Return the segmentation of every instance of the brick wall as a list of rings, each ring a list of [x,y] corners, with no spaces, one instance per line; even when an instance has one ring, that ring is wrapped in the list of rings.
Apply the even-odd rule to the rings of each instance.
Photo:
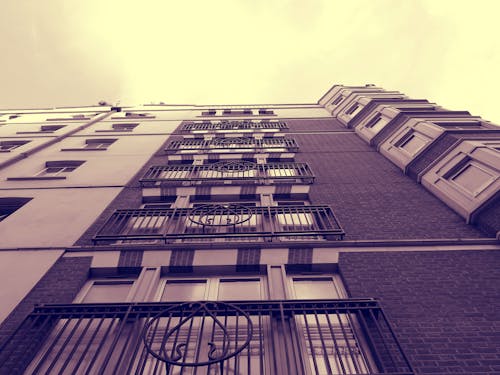
[[[332,118],[313,118],[311,119],[286,119],[282,120],[288,125],[290,132],[297,131],[349,131],[341,122],[336,119]]]
[[[341,253],[339,259],[339,268],[347,289],[351,297],[372,297],[380,299],[383,307],[389,318],[417,374],[500,374],[500,314],[500,251],[437,251],[435,252],[401,252]]]
[[[453,132],[449,132],[435,142],[420,155],[411,162],[408,166],[408,175],[415,180],[417,180],[419,174],[433,162],[439,158],[445,151],[458,141],[462,139],[474,140],[475,139],[499,139],[500,134],[494,131],[481,131],[476,133],[468,131],[461,133],[458,130]]]
[[[477,219],[475,218],[474,220],[477,226],[481,228],[485,232],[495,236],[498,231],[500,231],[500,192],[498,192],[492,201],[488,203],[486,207],[477,214]]]
[[[295,160],[309,163],[316,177],[315,183],[311,186],[310,199],[314,204],[330,204],[346,233],[345,240],[406,239],[425,239],[470,238],[487,237],[482,232],[471,225],[467,225],[463,219],[421,186],[404,175],[399,169],[368,145],[355,134],[345,134],[326,133],[322,134],[294,134],[301,149]]]
[[[33,309],[36,304],[60,304],[71,303],[83,285],[87,281],[92,258],[90,257],[73,257],[69,258],[60,258],[47,272],[35,286],[17,306],[0,326],[0,347],[4,344],[6,339],[11,335]],[[28,365],[32,357],[37,352],[37,342],[33,343],[33,338],[22,334],[16,335],[15,339],[9,342],[5,348],[1,351],[4,355],[8,355],[8,361],[4,364],[5,368],[9,368],[8,374],[21,373],[23,368]],[[47,333],[50,332],[51,324],[46,325]],[[3,370],[0,367],[0,374],[4,374]],[[27,347],[33,349],[28,353]],[[29,361],[25,359],[29,356]],[[19,359],[24,357],[24,361]],[[13,352],[10,348],[14,348]]]

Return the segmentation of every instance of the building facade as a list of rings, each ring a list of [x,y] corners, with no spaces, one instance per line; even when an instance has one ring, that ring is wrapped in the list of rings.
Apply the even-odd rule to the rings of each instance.
[[[466,111],[450,111],[432,103],[370,85],[356,87],[335,85],[316,103],[251,105],[181,105],[153,104],[134,107],[105,106],[0,111],[0,368],[0,374],[491,374],[500,373],[500,188],[500,128]]]

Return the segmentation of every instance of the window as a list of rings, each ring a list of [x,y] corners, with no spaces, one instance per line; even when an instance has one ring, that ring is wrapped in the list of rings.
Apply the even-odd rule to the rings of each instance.
[[[86,139],[84,148],[93,150],[100,149],[105,150],[112,144],[117,140],[115,139]]]
[[[217,277],[207,278],[186,278],[166,277],[160,285],[159,296],[160,301],[165,301],[169,302],[174,301],[178,302],[187,301],[220,300],[223,301],[248,300],[262,300],[266,298],[264,293],[265,287],[262,277]]]
[[[131,132],[140,124],[138,123],[114,123],[116,124],[112,124],[111,129],[98,129],[94,131],[96,132]]]
[[[15,134],[23,134],[42,133],[52,133],[56,131],[65,127],[65,125],[42,125],[39,131],[19,131]]]
[[[387,123],[387,119],[384,118],[379,114],[374,115],[371,119],[366,122],[365,128],[371,129],[372,131],[377,132],[383,128]]]
[[[444,177],[472,195],[475,196],[477,195],[493,183],[498,177],[499,175],[485,165],[476,161],[466,158],[466,159],[450,170]]]
[[[129,112],[125,112],[125,114],[111,117],[111,119],[154,119],[155,117],[156,116],[149,114],[151,113],[141,113]]]
[[[427,144],[428,141],[427,138],[420,134],[413,131],[410,131],[397,142],[396,142],[395,146],[402,149],[411,155],[414,155]]]
[[[225,116],[234,116],[249,115],[253,115],[253,111],[250,109],[238,109],[240,110],[234,109],[224,109],[222,114]]]
[[[204,111],[200,114],[203,116],[215,116],[216,114],[216,110],[214,109],[208,109],[210,110]]]
[[[64,175],[73,171],[85,162],[83,161],[47,161],[44,169],[35,176],[45,177],[43,176],[52,177],[64,177]]]
[[[337,105],[345,98],[342,96],[337,97],[335,100],[334,99],[331,103],[331,105]]]
[[[354,104],[354,105],[349,108],[346,112],[347,115],[351,115],[351,116],[355,114],[355,113],[361,109],[360,105],[357,103]]]
[[[66,126],[64,125],[45,125],[41,126],[41,131],[49,133],[54,132]]]
[[[11,141],[0,141],[0,152],[10,152],[10,151],[26,144],[30,142],[31,141],[23,140],[13,140]]]
[[[87,139],[84,144],[83,147],[69,148],[64,148],[60,150],[62,151],[86,151],[105,150],[118,139],[98,139],[90,138],[92,139]]]
[[[32,199],[33,198],[8,197],[10,198],[0,198],[0,221],[4,220],[5,219],[10,215],[19,209]]]
[[[260,110],[259,108],[259,115],[274,115],[274,111],[270,109],[261,108]]]
[[[115,131],[133,131],[134,128],[138,126],[138,123],[115,123],[117,124],[112,124],[112,129]]]
[[[131,289],[134,283],[134,279],[121,279],[111,280],[92,280],[83,288],[81,296],[76,300],[81,303],[105,303],[126,302]]]
[[[126,112],[125,115],[125,117],[130,118],[147,118],[151,119],[156,117],[148,113],[138,113]]]
[[[47,121],[64,121],[83,120],[88,120],[92,117],[84,114],[76,114],[69,117],[52,118],[48,118]]]
[[[479,121],[472,121],[474,122],[466,121],[463,122],[459,121],[450,121],[446,122],[442,121],[431,121],[435,124],[446,129],[467,130],[477,130],[486,128],[484,127],[483,127]]]
[[[298,328],[302,333],[303,346],[307,355],[311,372],[318,374],[366,374],[370,373],[371,358],[362,334],[356,313],[333,311],[328,312],[316,311],[315,313],[305,314],[297,314],[295,320]],[[345,298],[346,294],[337,275],[311,276],[295,276],[289,277],[294,298],[301,299],[318,299],[325,300]]]

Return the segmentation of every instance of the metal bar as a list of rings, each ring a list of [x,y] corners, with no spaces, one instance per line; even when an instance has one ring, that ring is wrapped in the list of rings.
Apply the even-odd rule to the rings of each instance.
[[[67,319],[63,326],[61,327],[56,336],[47,350],[44,354],[40,361],[33,371],[33,374],[37,374],[39,372],[47,358],[48,358],[49,354],[53,349],[61,337],[71,319],[71,318]],[[51,368],[50,366],[49,369]]]
[[[343,362],[345,361],[343,361],[339,347],[334,329],[332,326],[330,319],[330,313],[326,310],[325,309],[325,314],[329,330],[330,330],[331,335],[336,355],[335,356],[336,362],[338,361],[339,364],[342,371],[342,374],[347,374],[346,368]]]
[[[310,359],[314,372],[325,371],[329,373],[378,373],[367,358],[372,358],[382,374],[412,374],[411,369],[393,332],[389,330],[388,323],[376,301],[367,299],[348,299],[350,300],[248,301],[233,302],[254,322],[254,336],[249,345],[232,359],[225,359],[224,366],[228,370],[233,363],[235,371],[251,373],[267,371],[265,361],[269,360],[272,371],[280,373],[299,373],[306,368],[303,364]],[[51,322],[58,322],[32,366],[36,366],[33,373],[94,373],[99,372],[140,374],[147,370],[153,375],[166,368],[164,363],[148,355],[138,337],[146,322],[166,309],[171,308],[170,312],[150,328],[148,340],[159,351],[168,351],[165,334],[171,326],[181,322],[190,311],[176,308],[179,303],[161,302],[162,303],[51,305],[37,307],[25,322],[27,328],[34,320],[46,326]],[[215,321],[208,323],[206,311],[200,310],[189,323],[184,324],[182,333],[170,337],[168,344],[174,354],[178,343],[186,339],[186,346],[183,357],[196,362],[205,355],[204,343],[208,340],[222,346],[217,349],[224,349],[226,337],[219,334]],[[236,348],[243,341],[244,331],[249,329],[239,312],[229,311],[227,307],[215,307],[213,313],[226,328],[231,336],[230,348]],[[301,333],[308,344],[311,355],[305,355],[295,340],[299,332],[294,324],[296,317],[303,320]],[[269,352],[264,348],[269,334],[269,341]],[[185,374],[189,367],[175,369]],[[366,340],[359,340],[361,329]],[[389,367],[383,367],[384,360],[389,361]],[[32,332],[37,332],[38,327],[33,327]],[[328,355],[333,348],[336,353]],[[20,336],[24,330],[17,330]],[[316,350],[322,350],[321,357]],[[197,373],[206,371],[200,368]]]

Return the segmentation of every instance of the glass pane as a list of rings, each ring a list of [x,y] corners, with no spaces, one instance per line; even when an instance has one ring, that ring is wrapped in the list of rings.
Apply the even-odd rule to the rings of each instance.
[[[333,279],[321,278],[323,279],[293,279],[293,284],[295,295],[297,299],[338,299],[342,297],[340,297],[335,285]]]
[[[87,303],[94,303],[107,302],[111,303],[116,302],[125,302],[128,294],[133,284],[133,281],[126,281],[128,282],[112,283],[94,283],[84,298],[82,302]]]
[[[402,148],[412,155],[413,155],[423,147],[426,143],[427,142],[423,139],[414,135],[411,135],[400,147]]]
[[[207,284],[205,280],[187,280],[185,281],[167,281],[165,288],[161,297],[161,301],[196,301],[205,300],[205,296],[206,288]]]
[[[218,293],[218,300],[258,300],[262,299],[261,292],[260,279],[252,279],[250,280],[220,280],[220,283]]]
[[[481,169],[471,164],[462,169],[462,171],[453,178],[454,181],[472,193],[475,193],[480,191],[493,180],[493,176]]]

